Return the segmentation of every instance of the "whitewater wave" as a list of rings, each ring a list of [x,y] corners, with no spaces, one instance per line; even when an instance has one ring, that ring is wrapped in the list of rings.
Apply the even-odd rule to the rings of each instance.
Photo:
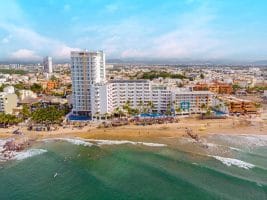
[[[49,141],[64,141],[77,145],[90,146],[97,145],[95,146],[110,145],[120,145],[124,144],[141,145],[153,147],[161,147],[168,146],[165,144],[155,143],[141,142],[137,142],[125,140],[102,140],[92,139],[88,139],[74,138],[76,139],[70,138],[50,138],[41,140],[46,142]]]
[[[210,156],[220,161],[224,164],[228,166],[233,166],[231,165],[236,166],[240,168],[249,169],[250,169],[255,167],[256,166],[250,163],[244,162],[244,161],[232,158],[229,158],[217,156]]]
[[[210,136],[225,142],[230,145],[233,146],[250,148],[267,146],[267,136],[265,135],[232,135],[220,134],[218,135]]]
[[[24,151],[18,152],[13,153],[15,154],[14,157],[10,158],[13,160],[23,160],[28,158],[31,157],[35,156],[40,155],[47,152],[47,150],[43,149],[29,149]]]
[[[180,138],[180,140],[179,140],[181,144],[193,143],[201,145],[204,147],[206,147],[210,149],[228,149],[234,151],[242,151],[241,149],[227,145],[224,145],[215,143],[207,142],[207,140],[203,139],[198,142],[197,142],[194,140],[190,138],[188,138],[182,137],[184,138]]]
[[[88,141],[95,142],[96,144],[100,146],[103,145],[119,145],[124,144],[141,145],[155,147],[162,147],[167,146],[166,144],[154,143],[141,142],[137,142],[125,140],[100,140],[92,139],[88,139]]]
[[[71,143],[75,145],[90,146],[95,145],[89,142],[87,142],[83,140],[79,139],[63,138],[51,138],[49,139],[44,139],[41,141],[46,141],[44,142],[51,141],[63,141]]]

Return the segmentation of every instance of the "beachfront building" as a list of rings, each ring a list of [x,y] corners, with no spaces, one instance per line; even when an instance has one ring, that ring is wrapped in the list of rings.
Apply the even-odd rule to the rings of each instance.
[[[153,84],[151,87],[151,100],[153,103],[153,111],[159,113],[164,113],[168,110],[170,110],[172,106],[172,93],[171,89],[164,85]]]
[[[1,92],[0,95],[0,112],[4,112],[6,114],[13,114],[13,108],[14,110],[17,106],[17,104],[18,98],[17,100],[17,95],[13,93]]]
[[[179,110],[179,112],[186,113],[200,113],[204,112],[209,108],[212,106],[213,98],[214,100],[214,95],[212,92],[208,91],[196,91],[182,90],[178,88],[172,91],[172,101],[174,105],[175,110]]]
[[[49,74],[53,73],[52,58],[53,57],[47,56],[45,58],[44,56],[43,62],[44,68],[44,72],[48,74]]]
[[[105,83],[105,55],[102,51],[92,52],[86,51],[71,51],[71,63],[72,85],[73,111],[73,115],[83,115],[87,116],[92,117],[93,113],[98,112],[97,108],[100,106],[100,102],[96,103],[97,100],[100,99],[99,92],[99,84]]]
[[[192,91],[188,88],[180,89],[176,87],[166,85],[166,84],[155,83],[149,80],[114,80],[106,81],[105,62],[105,54],[101,51],[94,52],[82,51],[75,51],[71,53],[72,94],[73,107],[72,114],[77,115],[83,115],[91,117],[91,118],[97,115],[103,115],[112,113],[117,109],[122,109],[126,104],[132,108],[137,109],[141,112],[174,113],[175,109],[180,108],[183,112],[192,113],[200,113],[202,108],[207,108],[211,106],[213,97],[213,93],[209,91]]]
[[[109,88],[110,93],[111,97],[110,102],[113,108],[121,107],[127,103],[129,103],[131,107],[136,108],[137,108],[143,105],[147,105],[151,98],[150,93],[151,89],[151,85],[149,81],[145,80],[114,80],[107,83],[110,85]]]

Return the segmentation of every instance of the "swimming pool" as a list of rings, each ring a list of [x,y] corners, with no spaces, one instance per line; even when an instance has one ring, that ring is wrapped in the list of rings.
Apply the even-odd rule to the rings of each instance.
[[[228,114],[226,113],[221,111],[215,110],[214,111],[213,109],[215,116],[224,116]]]
[[[87,121],[92,119],[88,116],[76,115],[69,115],[68,118],[69,120],[74,121]]]
[[[150,118],[148,117],[152,118],[150,117],[155,118],[167,116],[162,114],[156,113],[141,113],[143,114],[139,114],[138,117],[147,117]]]

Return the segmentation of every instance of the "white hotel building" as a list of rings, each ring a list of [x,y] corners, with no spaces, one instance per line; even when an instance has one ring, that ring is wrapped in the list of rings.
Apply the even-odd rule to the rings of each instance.
[[[173,111],[174,109],[179,108],[185,112],[200,113],[202,105],[210,106],[212,105],[213,93],[206,91],[191,91],[188,89],[172,88],[162,85],[155,84],[151,81],[147,80],[118,80],[106,81],[105,76],[105,54],[101,51],[94,52],[82,51],[71,52],[71,69],[72,77],[73,99],[73,114],[84,115],[91,117],[97,113],[102,115],[106,113],[111,113],[118,107],[122,107],[128,101],[133,108],[138,108],[141,102],[145,106],[149,101],[153,102],[154,107],[153,111],[160,113],[164,113],[171,105]]]

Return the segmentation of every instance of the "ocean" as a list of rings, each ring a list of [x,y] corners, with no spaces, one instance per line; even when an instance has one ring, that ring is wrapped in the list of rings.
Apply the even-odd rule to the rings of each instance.
[[[164,145],[148,143],[137,143],[126,141],[84,141],[77,139],[67,139],[48,140],[37,143],[30,149],[20,153],[11,161],[0,162],[0,200],[54,200],[58,199],[71,200],[104,199],[173,199],[200,200],[217,199],[242,200],[255,199],[262,200],[267,199],[267,138],[263,136],[247,136],[213,135],[208,137],[200,144],[185,138],[176,141],[171,145]]]

